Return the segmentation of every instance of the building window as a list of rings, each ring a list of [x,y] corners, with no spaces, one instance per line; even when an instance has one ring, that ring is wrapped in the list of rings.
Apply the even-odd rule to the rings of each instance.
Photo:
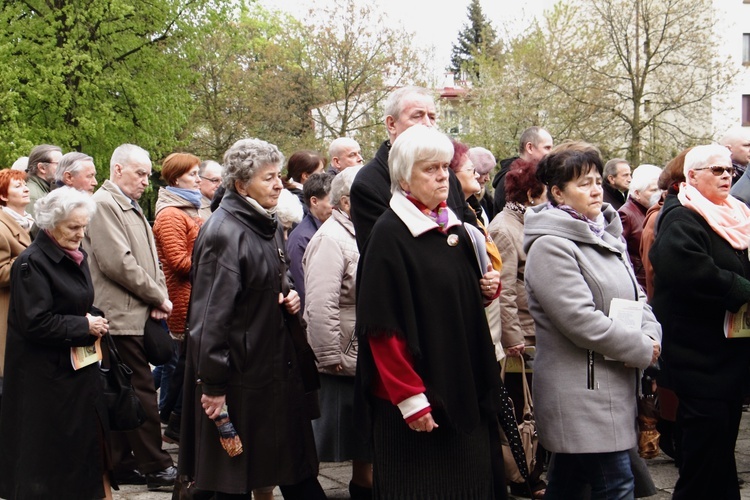
[[[742,95],[742,126],[750,126],[750,95]]]
[[[744,33],[743,36],[743,46],[742,44],[743,50],[743,64],[750,64],[750,33]]]

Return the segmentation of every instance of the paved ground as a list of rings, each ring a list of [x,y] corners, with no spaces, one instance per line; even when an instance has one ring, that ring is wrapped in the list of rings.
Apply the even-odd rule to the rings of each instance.
[[[349,499],[347,487],[351,472],[349,463],[322,463],[319,479],[329,498],[334,499]],[[674,466],[673,461],[663,454],[656,458],[648,461],[648,466],[654,481],[659,491],[656,495],[648,498],[655,500],[665,500],[671,498],[672,490],[677,478],[677,470]],[[746,481],[745,486],[741,491],[741,499],[750,500],[750,413],[744,413],[736,449],[737,466],[740,477]],[[128,485],[121,487],[120,492],[114,492],[114,499],[119,500],[171,500],[171,491],[148,492],[145,486],[134,486]],[[173,455],[176,461],[177,446],[165,445]],[[277,488],[275,498],[282,498]]]

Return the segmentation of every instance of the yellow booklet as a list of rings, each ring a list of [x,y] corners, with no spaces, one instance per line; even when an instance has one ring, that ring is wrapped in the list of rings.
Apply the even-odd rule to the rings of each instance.
[[[746,303],[735,313],[727,311],[725,315],[724,326],[724,333],[726,338],[743,338],[750,337],[750,323],[747,316],[748,312],[748,304]]]
[[[97,338],[93,345],[80,347],[71,347],[71,361],[74,371],[102,360],[101,342],[101,338]]]

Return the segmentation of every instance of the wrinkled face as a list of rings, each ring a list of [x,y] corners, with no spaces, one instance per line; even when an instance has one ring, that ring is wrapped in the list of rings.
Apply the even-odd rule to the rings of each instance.
[[[265,209],[272,209],[278,204],[278,200],[283,187],[280,173],[281,169],[281,164],[269,164],[258,168],[258,169],[248,183],[243,186],[238,184],[235,186],[239,194],[250,197],[256,201]]]
[[[338,156],[332,158],[332,165],[340,172],[349,167],[354,166],[362,165],[363,161],[361,149],[357,143],[353,142],[341,150]]]
[[[658,189],[657,180],[655,180],[644,189],[638,192],[631,193],[631,197],[632,195],[643,207],[649,208],[658,201],[662,190]]]
[[[553,140],[550,134],[542,129],[539,134],[539,141],[536,145],[529,143],[527,145],[526,160],[536,164],[540,162],[542,158],[550,152],[553,146]]]
[[[608,180],[612,186],[621,191],[628,191],[632,178],[631,167],[626,163],[621,163],[617,165],[616,176],[609,176]]]
[[[568,205],[576,211],[594,221],[601,213],[603,189],[602,188],[602,179],[596,168],[592,166],[589,171],[570,181],[564,186],[562,190],[557,186],[552,187],[552,193],[557,203]]]
[[[727,199],[731,187],[732,179],[732,175],[725,169],[721,170],[720,175],[715,175],[711,167],[719,167],[718,172],[721,167],[733,167],[724,159],[719,157],[715,157],[710,159],[708,164],[697,169],[691,169],[688,173],[687,182],[694,187],[706,198],[714,204],[721,204]]]
[[[414,93],[407,95],[402,101],[402,110],[398,117],[386,116],[386,126],[391,141],[393,141],[404,131],[416,124],[422,124],[428,127],[434,127],[436,122],[436,107],[432,97]]]
[[[38,165],[38,175],[45,180],[50,183],[54,183],[55,179],[55,175],[59,162],[63,155],[60,151],[51,151],[49,154],[49,159],[47,162],[43,162]]]
[[[29,194],[29,190],[24,180],[16,179],[10,181],[8,189],[8,196],[2,196],[2,199],[8,207],[15,210],[20,213],[23,213],[30,200]]]
[[[421,202],[431,210],[435,209],[440,202],[447,200],[449,189],[449,161],[419,161],[414,164],[409,181],[401,181],[401,187],[404,191],[409,192],[415,198]]]
[[[148,159],[142,158],[143,159],[131,160],[130,164],[124,165],[116,164],[112,181],[122,190],[125,195],[133,200],[138,200],[149,185],[149,179],[151,172],[151,163]]]
[[[58,223],[51,231],[52,236],[62,248],[69,250],[77,250],[79,247],[84,236],[85,230],[89,222],[88,212],[85,208],[80,207],[73,210],[70,214],[68,218]]]
[[[220,165],[211,163],[207,165],[202,176],[200,176],[199,188],[203,196],[212,200],[216,190],[221,184],[222,180],[222,169]]]
[[[195,164],[190,170],[179,177],[175,181],[175,187],[186,189],[195,190],[199,189],[199,181],[200,179],[198,173],[199,168],[199,164]]]
[[[478,180],[479,176],[476,171],[472,162],[466,155],[464,161],[456,172],[456,176],[460,182],[464,195],[467,200],[469,196],[471,196],[477,193],[481,190],[481,187]]]
[[[96,169],[94,163],[90,161],[84,161],[82,167],[77,172],[73,173],[66,172],[64,176],[63,181],[66,185],[70,186],[78,190],[93,194],[96,186],[97,186],[96,173]]]

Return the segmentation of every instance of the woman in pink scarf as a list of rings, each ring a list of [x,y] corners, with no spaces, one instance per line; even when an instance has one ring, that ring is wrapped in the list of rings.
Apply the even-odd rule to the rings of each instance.
[[[740,499],[734,452],[741,415],[741,405],[750,377],[750,338],[725,338],[723,326],[727,311],[736,312],[750,300],[750,263],[747,249],[750,242],[750,209],[729,194],[734,171],[729,150],[719,144],[694,147],[685,157],[684,170],[686,181],[680,185],[678,194],[667,196],[657,224],[657,236],[649,255],[655,274],[652,307],[663,328],[663,343],[660,385],[673,389],[679,400],[677,419],[682,429],[682,461],[673,499],[706,498]]]

